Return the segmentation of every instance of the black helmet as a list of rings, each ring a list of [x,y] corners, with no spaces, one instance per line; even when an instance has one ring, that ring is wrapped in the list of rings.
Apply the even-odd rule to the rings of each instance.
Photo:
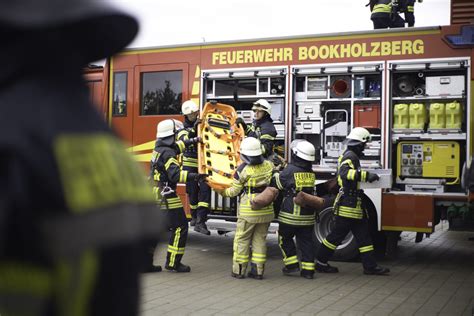
[[[23,34],[36,31],[62,29],[69,41],[77,44],[76,46],[85,61],[90,62],[102,59],[120,51],[133,40],[138,31],[138,23],[134,17],[105,3],[101,0],[13,0],[0,2],[0,29],[6,34]]]

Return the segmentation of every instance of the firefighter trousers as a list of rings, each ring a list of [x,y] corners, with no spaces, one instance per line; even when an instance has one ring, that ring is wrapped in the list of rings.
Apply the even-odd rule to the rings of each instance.
[[[209,211],[210,202],[211,196],[211,190],[205,181],[202,180],[198,181],[192,180],[186,182],[186,192],[188,196],[191,212],[192,218],[197,219],[202,222],[206,222]],[[191,173],[198,173],[198,168],[188,167],[184,166],[183,169]]]
[[[267,249],[266,244],[266,238],[270,222],[262,223],[251,223],[239,217],[237,224],[233,247],[233,273],[241,275],[244,275],[249,261],[250,261],[256,265],[258,275],[263,275]],[[250,248],[252,248],[252,253],[250,256]]]
[[[343,241],[350,230],[353,234],[359,247],[362,262],[364,269],[370,269],[376,267],[377,265],[373,255],[374,248],[370,237],[367,218],[359,219],[354,219],[335,215],[335,224],[333,229],[323,241],[317,255],[317,259],[319,262],[326,263],[329,259],[339,244]]]
[[[313,232],[314,226],[297,226],[280,223],[278,233],[279,245],[283,255],[283,263],[288,269],[297,268],[299,267],[297,253],[297,247],[301,254],[301,269],[310,271],[314,273],[315,267],[314,261],[315,253],[314,255]],[[296,247],[294,240],[296,236]]]
[[[167,224],[167,228],[170,232],[166,260],[166,266],[173,267],[177,267],[181,261],[184,254],[188,231],[188,224],[184,209],[182,205],[178,207],[172,207],[182,202],[176,202],[179,197],[175,194],[173,194],[166,198],[169,202],[167,208],[163,207],[162,210],[165,214]]]

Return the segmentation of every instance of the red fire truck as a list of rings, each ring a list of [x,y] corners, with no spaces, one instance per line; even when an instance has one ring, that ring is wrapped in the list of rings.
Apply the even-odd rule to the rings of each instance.
[[[323,182],[335,176],[337,158],[344,150],[342,141],[353,127],[360,126],[369,129],[373,138],[362,160],[362,166],[381,175],[381,181],[364,189],[372,233],[376,245],[381,247],[388,236],[389,245],[394,246],[401,231],[417,232],[417,241],[433,232],[440,219],[447,218],[454,224],[471,224],[474,217],[467,205],[469,194],[461,185],[463,163],[470,161],[473,152],[472,115],[474,76],[471,63],[474,56],[472,41],[466,40],[474,31],[474,24],[373,31],[173,46],[128,50],[108,60],[101,76],[93,69],[88,71],[89,84],[98,98],[103,94],[100,110],[116,131],[128,145],[137,161],[148,162],[155,142],[156,126],[159,121],[170,118],[182,119],[180,108],[182,102],[191,99],[202,106],[212,100],[232,105],[246,122],[252,122],[251,104],[262,97],[272,103],[272,117],[277,130],[277,148],[284,157],[289,158],[289,143],[294,139],[303,138],[314,144],[319,154],[314,166],[318,182]],[[229,200],[213,194],[211,218],[224,220],[218,230],[228,230],[224,224],[235,220],[237,200]],[[332,227],[330,198],[315,228],[315,239],[319,243]],[[348,236],[336,252],[339,258],[351,258],[357,251],[352,236]],[[184,186],[178,191],[185,202]]]

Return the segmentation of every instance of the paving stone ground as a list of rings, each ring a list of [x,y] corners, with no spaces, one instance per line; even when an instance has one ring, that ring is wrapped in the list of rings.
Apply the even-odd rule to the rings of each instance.
[[[167,272],[143,274],[141,312],[143,316],[162,315],[365,315],[459,315],[474,316],[474,241],[469,241],[469,237],[474,237],[474,232],[461,232],[449,231],[446,223],[441,223],[434,234],[419,243],[414,243],[415,233],[402,233],[396,259],[378,261],[382,265],[388,266],[391,270],[390,276],[363,276],[361,262],[332,262],[341,269],[339,274],[316,274],[315,280],[284,276],[281,272],[282,265],[281,254],[275,233],[268,236],[268,258],[264,280],[245,279],[238,280],[231,277],[232,244],[234,232],[220,237],[214,230],[211,236],[206,236],[190,231],[183,262],[191,266],[192,273],[179,274]],[[160,252],[163,264],[165,247],[161,247]]]

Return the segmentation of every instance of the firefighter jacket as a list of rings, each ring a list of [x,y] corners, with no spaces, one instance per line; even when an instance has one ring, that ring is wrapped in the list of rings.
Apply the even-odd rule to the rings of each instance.
[[[94,315],[113,310],[114,315],[134,315],[138,297],[138,281],[140,269],[137,258],[141,251],[143,238],[157,239],[161,220],[145,176],[140,167],[126,151],[121,141],[116,138],[90,101],[88,90],[82,79],[81,67],[71,70],[72,59],[55,65],[54,60],[28,60],[32,65],[15,68],[11,61],[23,62],[32,56],[8,58],[10,73],[3,71],[0,78],[0,315]],[[35,58],[49,58],[46,52],[40,52]],[[70,54],[70,58],[80,55]]]
[[[371,18],[375,18],[388,17],[392,12],[392,0],[371,0],[370,3],[371,10],[372,14],[371,13]]]
[[[360,189],[360,182],[367,182],[367,178],[368,172],[361,170],[359,156],[348,148],[338,159],[337,176],[338,183],[341,188],[339,193],[336,198],[334,206],[334,210],[336,215],[349,218],[362,219],[363,215],[362,196],[363,190]]]
[[[280,173],[275,173],[272,179],[272,185],[282,191],[284,196],[281,209],[278,216],[278,221],[289,225],[298,226],[313,226],[315,222],[315,210],[310,208],[303,208],[293,202],[294,198],[298,192],[302,191],[309,194],[314,194],[315,182],[315,175],[312,170],[311,163],[297,162],[292,162],[285,167]]]
[[[273,154],[274,147],[274,143],[276,138],[277,133],[272,119],[269,115],[264,115],[266,116],[259,120],[255,120],[252,124],[247,127],[247,133],[246,133],[248,137],[254,137],[260,140],[263,148],[263,155],[266,159]]]
[[[263,163],[255,165],[250,165],[243,163],[238,167],[234,175],[234,179],[230,188],[228,188],[223,192],[223,196],[234,197],[241,193],[238,214],[238,218],[244,219],[250,223],[264,223],[272,221],[274,217],[273,206],[272,204],[258,210],[252,210],[250,202],[257,194],[262,192],[270,183],[272,177],[273,165],[270,161],[264,159]]]
[[[184,183],[190,178],[197,179],[198,175],[181,169],[177,158],[179,151],[176,146],[169,146],[162,143],[161,139],[158,139],[154,150],[152,156],[151,164],[156,185],[154,188],[155,197],[157,201],[161,201],[163,197],[166,199],[166,209],[178,209],[183,207],[181,200],[176,193],[176,189],[178,182]],[[168,195],[164,196],[162,193],[165,188],[173,190]]]
[[[182,164],[183,167],[192,168],[198,168],[198,152],[196,144],[191,144],[190,146],[186,147],[183,153],[183,157]],[[194,122],[189,121],[187,117],[185,117],[184,124],[184,128],[178,131],[178,135],[177,136],[178,140],[185,141],[198,136],[194,127]]]

